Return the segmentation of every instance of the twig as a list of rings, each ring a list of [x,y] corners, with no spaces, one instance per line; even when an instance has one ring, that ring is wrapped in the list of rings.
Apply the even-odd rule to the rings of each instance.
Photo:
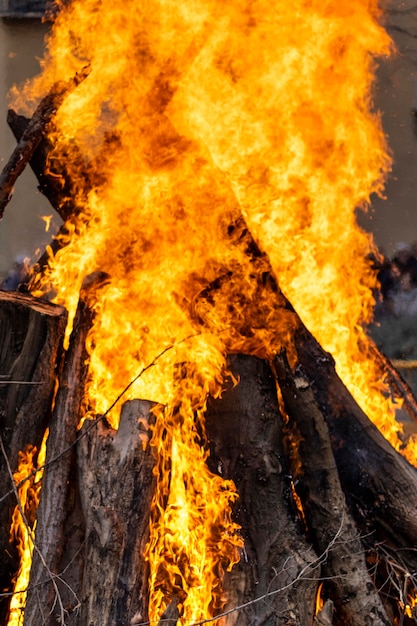
[[[4,598],[11,597],[18,594],[27,592],[43,585],[49,582],[50,578],[43,580],[36,583],[32,583],[28,584],[28,586],[17,591],[13,591],[5,592],[0,593],[0,598]],[[73,556],[63,570],[58,573],[60,574],[55,574],[51,572],[53,578],[58,579],[68,587],[68,584],[61,578],[66,572],[83,549],[85,545],[85,541],[83,541],[79,548],[78,548]],[[75,595],[73,590],[69,587],[72,593]],[[78,602],[79,602],[78,596],[75,596]]]
[[[42,385],[47,384],[46,382],[30,381],[26,381],[6,380],[1,380],[0,378],[0,384],[5,384],[30,385]]]

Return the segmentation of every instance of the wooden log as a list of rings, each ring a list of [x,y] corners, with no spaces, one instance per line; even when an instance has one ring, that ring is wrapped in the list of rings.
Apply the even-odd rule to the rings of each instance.
[[[409,417],[417,423],[417,401],[410,387],[399,371],[398,365],[391,361],[383,355],[370,340],[369,347],[371,357],[378,363],[381,370],[387,378],[391,389],[394,396],[402,399],[404,403],[403,407]],[[400,364],[402,362],[396,362]]]
[[[79,622],[80,626],[97,623],[107,626],[118,624],[146,623],[148,618],[148,586],[149,568],[143,557],[145,547],[149,537],[149,524],[150,508],[155,486],[155,478],[153,471],[155,461],[149,445],[153,402],[135,400],[124,404],[118,432],[101,422],[80,440],[77,449],[78,480],[86,526],[85,545],[85,565],[80,596],[81,604]],[[85,422],[81,434],[90,426]]]
[[[228,598],[224,611],[228,614],[221,623],[230,626],[237,624],[241,626],[270,626],[281,623],[306,626],[313,623],[314,605],[321,563],[297,527],[297,516],[292,504],[282,436],[282,422],[277,402],[275,382],[267,363],[254,357],[233,355],[228,364],[235,378],[240,379],[237,386],[230,385],[220,400],[210,400],[206,417],[206,431],[211,444],[210,467],[235,483],[240,494],[235,509],[235,520],[241,525],[244,544],[240,561],[225,577],[224,588]],[[247,603],[245,607],[236,611],[232,610]]]
[[[67,316],[65,311],[62,307],[38,300],[18,293],[0,292],[0,431],[4,452],[7,457],[10,469],[13,473],[17,470],[19,451],[24,451],[30,445],[39,449],[50,415],[56,377],[59,371],[63,339]],[[12,513],[16,505],[5,460],[0,454],[0,588],[5,591],[10,591],[10,581],[18,566],[18,559],[15,547],[10,544],[9,539]],[[8,601],[3,598],[0,602],[0,623],[5,623]]]
[[[10,158],[0,174],[0,220],[3,216],[4,210],[12,196],[14,185],[18,177],[23,171],[39,144],[46,131],[48,125],[59,107],[70,92],[88,76],[89,68],[84,68],[81,72],[77,73],[74,78],[66,82],[62,82],[56,83],[48,94],[41,100]]]
[[[292,363],[300,363],[305,369],[306,376],[312,383],[312,389],[329,425],[332,444],[343,490],[351,513],[360,531],[368,537],[368,545],[373,545],[376,551],[380,541],[389,549],[392,556],[401,553],[402,565],[409,574],[417,570],[417,562],[414,549],[417,538],[417,472],[387,441],[361,410],[335,372],[333,358],[323,350],[308,331],[287,300],[279,290],[275,279],[268,269],[269,262],[252,244],[251,237],[241,227],[235,231],[236,245],[242,246],[254,269],[251,276],[252,284],[245,294],[233,287],[242,284],[240,273],[247,277],[245,270],[236,265],[229,268],[215,281],[194,295],[191,316],[196,325],[216,333],[216,328],[227,328],[231,330],[228,350],[247,350],[264,358],[272,358],[271,346],[279,350],[283,346],[291,352]],[[266,271],[258,271],[263,265]],[[221,305],[227,300],[227,308]]]
[[[63,370],[59,380],[59,387],[52,416],[50,420],[45,472],[43,477],[40,501],[37,512],[36,538],[30,577],[31,584],[27,596],[25,612],[25,626],[46,623],[55,605],[60,606],[61,620],[65,618],[55,578],[59,573],[59,564],[65,542],[63,534],[64,522],[69,515],[68,504],[69,479],[74,459],[74,446],[77,434],[77,426],[83,414],[84,387],[88,370],[88,356],[85,345],[87,335],[93,321],[92,306],[94,302],[96,290],[107,277],[101,275],[91,275],[84,281]]]
[[[325,417],[328,425],[341,484],[349,506],[361,531],[372,545],[381,542],[395,553],[401,553],[401,558],[411,572],[417,570],[417,559],[415,553],[415,546],[417,542],[417,470],[392,448],[377,428],[369,420],[349,393],[335,371],[333,358],[323,350],[305,327],[300,324],[294,336],[297,359],[311,385],[315,398]]]
[[[294,378],[284,352],[273,361],[288,418],[288,425],[292,439],[297,445],[296,457],[293,464],[292,475],[307,523],[308,533],[317,552],[326,555],[322,568],[323,574],[332,590],[332,596],[338,617],[345,626],[390,626],[391,622],[368,572],[364,551],[356,525],[348,509],[339,478],[326,422],[308,381],[299,370]]]
[[[217,280],[195,294],[190,314],[195,324],[213,331],[226,325],[230,330],[229,351],[248,351],[270,360],[273,346],[278,350],[284,347],[290,352],[293,362],[301,364],[308,379],[314,383],[312,388],[328,421],[339,471],[346,473],[346,481],[342,485],[344,490],[348,489],[355,500],[358,493],[358,483],[364,490],[364,501],[374,502],[376,507],[380,493],[385,501],[379,503],[380,514],[376,519],[390,531],[393,541],[400,531],[402,538],[398,547],[409,547],[415,544],[417,537],[417,517],[415,513],[417,504],[417,472],[385,439],[360,408],[335,372],[333,358],[318,343],[306,327],[278,286],[268,260],[254,241],[243,220],[237,219],[231,235],[231,244],[240,247],[249,259],[254,270],[248,295],[233,289],[234,284],[241,285],[245,270],[240,267],[225,268]],[[354,475],[349,468],[355,456],[357,461],[357,470]],[[395,518],[399,512],[402,519],[400,527],[395,530]],[[366,468],[365,459],[369,457],[369,449],[372,456],[372,467]],[[227,301],[229,306],[217,309],[217,303]],[[262,343],[263,333],[267,333],[267,341]],[[371,517],[377,514],[376,510],[370,509]],[[382,519],[389,513],[389,518]]]

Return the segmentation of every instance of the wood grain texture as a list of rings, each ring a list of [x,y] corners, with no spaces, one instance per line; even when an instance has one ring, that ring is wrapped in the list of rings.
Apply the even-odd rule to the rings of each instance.
[[[231,386],[220,399],[210,401],[206,421],[207,436],[211,442],[211,466],[213,470],[221,469],[221,475],[234,481],[240,494],[235,510],[235,519],[241,525],[244,544],[240,562],[225,577],[224,586],[228,599],[225,610],[230,609],[270,593],[270,595],[230,615],[221,622],[226,626],[238,625],[243,626],[276,626],[280,624],[307,625],[312,623],[314,612],[314,601],[320,569],[315,563],[315,554],[299,530],[295,511],[292,504],[282,437],[282,423],[277,402],[275,381],[267,363],[254,357],[233,355],[229,363],[232,373],[240,381],[236,387]]]
[[[29,445],[39,448],[51,414],[53,393],[63,354],[62,345],[67,318],[66,311],[61,307],[13,292],[0,292],[0,434],[12,473],[17,470],[19,451],[25,451]],[[4,457],[0,456],[0,587],[7,591],[10,587],[10,581],[19,564],[16,549],[9,543],[9,537],[12,513],[16,505],[14,495],[10,494],[11,486],[9,474]],[[0,623],[4,621],[8,602],[0,598]]]

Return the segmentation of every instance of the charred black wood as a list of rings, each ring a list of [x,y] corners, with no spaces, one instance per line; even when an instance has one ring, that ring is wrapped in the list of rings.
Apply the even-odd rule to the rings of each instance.
[[[243,355],[232,355],[228,364],[234,377],[240,381],[236,387],[231,383],[219,400],[210,400],[206,418],[206,432],[211,443],[210,466],[212,470],[235,482],[239,495],[234,512],[236,521],[241,525],[244,544],[240,561],[230,572],[225,574],[224,587],[228,600],[224,610],[232,611],[225,619],[225,624],[270,626],[283,623],[304,625],[312,623],[315,607],[314,603],[321,567],[314,551],[306,541],[300,528],[291,496],[289,470],[283,445],[283,425],[277,402],[275,381],[267,362],[257,358]],[[249,602],[247,606],[236,612],[232,609]]]
[[[19,453],[27,450],[28,446],[34,446],[38,451],[51,414],[55,383],[63,356],[63,339],[67,318],[65,310],[61,307],[13,292],[0,292],[0,433],[4,451],[12,473],[17,471],[19,460]],[[5,591],[10,591],[10,582],[18,567],[18,558],[16,547],[10,544],[9,538],[12,515],[16,502],[11,490],[10,478],[5,458],[0,454],[0,588]],[[0,598],[0,623],[6,623],[6,615],[8,607],[8,599]]]
[[[56,83],[50,92],[41,101],[35,111],[31,119],[28,123],[19,141],[8,162],[0,175],[0,220],[3,216],[4,210],[11,198],[13,193],[13,188],[18,176],[22,173],[45,134],[50,123],[59,107],[70,92],[87,77],[89,72],[88,68],[84,68],[81,72],[77,73],[74,78],[66,82],[62,82]]]
[[[300,368],[294,376],[283,351],[274,361],[274,366],[288,418],[288,427],[292,441],[296,444],[292,474],[296,490],[301,502],[310,537],[317,552],[326,555],[321,569],[331,590],[338,618],[346,626],[367,626],[371,623],[375,625],[390,626],[391,622],[386,612],[375,585],[368,572],[364,549],[359,536],[359,532],[348,508],[339,478],[326,421],[312,391],[309,381],[303,376]]]
[[[410,572],[417,570],[417,558],[414,550],[417,540],[417,470],[401,455],[396,451],[359,407],[336,373],[333,358],[325,352],[304,326],[300,324],[294,336],[297,359],[327,422],[340,480],[346,499],[360,531],[371,546],[381,542],[395,553],[401,553],[401,558]]]

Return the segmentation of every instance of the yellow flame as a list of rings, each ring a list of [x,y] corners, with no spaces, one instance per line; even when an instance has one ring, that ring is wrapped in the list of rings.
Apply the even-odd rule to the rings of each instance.
[[[322,582],[318,585],[316,596],[315,615],[318,615],[321,611],[323,609],[324,603],[322,596],[322,592],[323,584]]]
[[[53,216],[52,214],[50,215],[41,216],[41,218],[45,223],[45,232],[48,232],[50,228],[51,223]]]
[[[74,0],[56,16],[40,76],[14,97],[30,107],[58,80],[67,80],[88,63],[91,72],[59,108],[51,138],[56,147],[50,159],[70,167],[80,214],[67,222],[66,246],[51,259],[46,282],[34,282],[35,295],[54,289],[73,317],[83,277],[97,269],[111,276],[96,306],[96,323],[89,336],[90,368],[89,400],[94,412],[102,413],[136,375],[169,345],[162,358],[131,386],[125,398],[144,397],[166,405],[157,422],[152,444],[157,452],[157,486],[147,556],[151,564],[151,614],[156,621],[169,601],[176,595],[183,614],[193,619],[210,616],[220,603],[221,568],[231,566],[239,540],[229,510],[236,496],[232,485],[208,473],[205,463],[203,418],[206,394],[220,392],[225,352],[233,350],[268,356],[288,341],[294,320],[262,287],[267,267],[261,258],[251,259],[240,232],[231,228],[242,214],[263,250],[267,253],[282,288],[317,339],[335,357],[339,374],[366,412],[398,448],[399,444],[393,406],[379,371],[369,357],[363,327],[371,318],[376,280],[366,256],[375,249],[371,238],[356,225],[355,210],[368,208],[371,193],[380,193],[390,163],[378,114],[372,111],[372,88],[375,57],[390,53],[391,43],[380,23],[377,0],[297,0],[291,1],[151,0],[145,3],[123,0]],[[85,190],[85,172],[94,173],[94,184]]]
[[[18,492],[21,508],[30,525],[29,515],[34,520],[29,529],[23,520],[18,504],[15,508],[13,515],[10,536],[10,540],[16,544],[20,559],[20,564],[14,584],[13,595],[10,602],[8,626],[23,626],[24,620],[24,610],[26,603],[27,589],[29,584],[33,550],[33,544],[36,525],[35,515],[38,504],[43,471],[39,470],[31,479],[27,480],[18,488]],[[19,462],[17,471],[13,475],[16,486],[29,475],[35,469],[34,459],[36,459],[38,468],[45,463],[47,432],[46,430],[38,455],[36,447],[30,446],[23,452],[19,452]]]

